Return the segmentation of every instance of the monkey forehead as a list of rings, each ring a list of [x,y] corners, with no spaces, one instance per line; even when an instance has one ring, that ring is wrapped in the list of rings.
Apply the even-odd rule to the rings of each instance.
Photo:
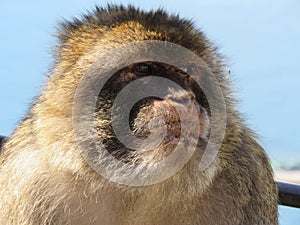
[[[106,36],[108,40],[111,39],[110,41],[114,41],[115,44],[117,42],[122,43],[126,43],[134,41],[149,40],[164,40],[169,41],[170,39],[167,32],[161,32],[157,30],[151,30],[140,23],[136,21],[128,21],[122,23],[115,27],[111,29],[111,32],[108,32]],[[124,38],[122,39],[120,41],[120,38]]]
[[[114,27],[104,27],[106,26],[92,28],[88,26],[84,25],[79,29],[74,31],[66,41],[62,47],[60,54],[63,64],[69,64],[64,66],[71,66],[77,63],[80,59],[84,59],[84,63],[80,65],[82,69],[87,65],[94,63],[98,58],[105,54],[112,49],[131,42],[147,40],[156,40],[169,41],[170,39],[167,33],[162,33],[157,31],[153,31],[148,29],[138,22],[132,21],[128,21],[117,25]]]
[[[89,13],[80,19],[75,19],[72,21],[63,23],[61,27],[58,35],[60,42],[56,56],[58,61],[62,60],[65,64],[74,65],[79,58],[87,53],[92,51],[96,46],[102,46],[97,50],[104,53],[108,50],[120,44],[125,44],[129,42],[147,40],[158,40],[172,42],[180,45],[193,51],[197,54],[201,54],[204,50],[210,48],[211,52],[213,49],[202,32],[194,28],[193,23],[189,20],[181,18],[177,15],[169,15],[165,10],[160,10],[146,12],[133,7],[113,6],[108,6],[106,9],[102,8],[98,8],[93,12]]]
[[[157,31],[151,31],[146,28],[141,24],[137,22],[132,21],[128,21],[120,24],[117,26],[108,30],[102,34],[101,38],[96,39],[94,43],[92,51],[87,54],[85,54],[86,58],[91,58],[95,59],[94,55],[98,57],[105,54],[112,49],[132,42],[148,40],[155,40],[168,41],[169,39],[168,34],[164,33],[164,34]]]

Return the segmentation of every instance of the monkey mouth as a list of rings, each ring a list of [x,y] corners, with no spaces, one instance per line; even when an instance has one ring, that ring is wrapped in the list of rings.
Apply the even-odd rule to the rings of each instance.
[[[196,121],[189,113],[189,106],[188,102],[190,99],[194,100],[192,93],[173,93],[164,100],[152,98],[147,100],[143,100],[142,104],[137,104],[134,108],[136,113],[132,114],[131,121],[132,126],[131,127],[136,137],[145,140],[151,135],[153,135],[158,139],[164,137],[158,147],[151,150],[149,154],[153,154],[153,158],[162,160],[173,152],[176,147],[185,145],[198,142],[199,138],[205,139],[208,135],[208,126],[204,128],[204,124],[209,123],[207,115],[203,109],[199,111],[199,117]],[[200,123],[200,132],[195,131],[197,122]],[[180,114],[185,116],[181,119]],[[182,135],[184,129],[186,134]]]

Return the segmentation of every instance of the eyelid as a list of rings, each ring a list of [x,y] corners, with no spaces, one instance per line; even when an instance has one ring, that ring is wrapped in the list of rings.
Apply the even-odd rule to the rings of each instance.
[[[133,72],[140,75],[148,75],[152,74],[152,69],[151,65],[144,63],[140,63],[138,64],[133,66]]]

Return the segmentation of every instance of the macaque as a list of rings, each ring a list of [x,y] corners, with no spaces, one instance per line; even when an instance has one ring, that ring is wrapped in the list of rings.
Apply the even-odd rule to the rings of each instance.
[[[232,92],[225,63],[213,45],[202,32],[196,29],[192,22],[161,10],[147,12],[131,6],[108,6],[104,8],[97,8],[81,18],[61,24],[58,34],[59,41],[56,48],[54,66],[40,95],[3,146],[0,159],[0,224],[13,225],[268,225],[278,225],[278,215],[277,211],[278,195],[270,162],[263,148],[258,144],[256,135],[245,123],[236,106],[236,100]],[[94,75],[86,82],[92,85],[102,79],[108,66],[113,67],[117,58],[136,56],[130,52],[122,52],[105,57],[112,51],[126,45],[144,41],[156,41],[172,43],[185,48],[201,59],[215,76],[224,99],[226,122],[223,139],[214,160],[203,171],[198,168],[209,140],[212,135],[212,126],[221,124],[212,120],[213,110],[207,95],[198,84],[197,77],[203,86],[211,73],[201,73],[191,76],[189,69],[166,63],[142,58],[137,62],[127,64],[117,69],[105,83],[95,99],[91,137],[77,134],[73,124],[86,118],[76,111],[74,107],[84,111],[87,108],[76,105],[74,100],[79,87],[86,74]],[[138,82],[142,77],[145,85],[160,93],[163,81],[169,80],[182,87],[182,91],[171,87],[164,90],[161,97],[149,96],[139,100],[129,109],[128,128],[138,142],[139,151],[123,143],[119,138],[113,124],[120,116],[122,112],[112,110],[118,94],[134,81]],[[157,177],[176,166],[181,159],[180,154],[190,154],[185,163],[173,174],[165,179],[147,183],[146,175],[142,176],[146,185],[126,183],[126,173],[123,177],[123,182],[118,182],[102,175],[90,163],[107,168],[106,172],[116,177],[120,175],[113,162],[117,161],[141,174],[157,167],[174,153],[178,144],[180,155],[156,173]],[[161,79],[157,84],[147,84],[149,77]],[[181,139],[181,134],[187,123],[188,127],[185,138]],[[140,143],[151,138],[152,147]],[[195,149],[191,154],[189,148],[184,146],[195,144]],[[90,143],[92,139],[98,140],[99,145]],[[113,157],[114,161],[105,161],[108,156]],[[156,140],[161,138],[161,142],[155,146]],[[193,117],[193,111],[197,112],[197,118]],[[83,97],[90,97],[87,91]],[[133,94],[142,94],[141,90]],[[144,54],[149,53],[145,47]],[[129,96],[131,92],[123,92]],[[78,119],[74,119],[75,111]],[[182,139],[186,142],[180,145]],[[165,130],[161,129],[163,123]]]

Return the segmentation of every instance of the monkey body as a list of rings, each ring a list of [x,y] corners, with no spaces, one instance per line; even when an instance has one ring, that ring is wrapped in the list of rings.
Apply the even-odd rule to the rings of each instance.
[[[18,225],[54,224],[59,225],[99,224],[146,225],[174,224],[207,225],[278,225],[277,212],[277,191],[273,178],[271,167],[265,152],[256,141],[253,132],[245,126],[240,116],[234,107],[235,101],[230,94],[230,88],[224,70],[223,62],[213,47],[202,33],[195,30],[190,22],[180,19],[176,16],[167,14],[162,10],[146,13],[131,7],[108,7],[108,9],[98,9],[81,21],[76,21],[64,24],[60,32],[60,43],[56,52],[55,67],[42,93],[27,115],[4,145],[1,154],[0,189],[0,223]],[[155,40],[172,42],[186,47],[203,59],[216,75],[222,86],[226,103],[227,119],[227,126],[224,139],[216,161],[207,171],[198,172],[197,159],[192,159],[174,176],[160,183],[139,187],[117,184],[103,178],[90,167],[79,153],[72,125],[72,111],[74,95],[81,79],[88,69],[98,58],[117,46],[136,41]],[[103,118],[99,117],[100,127],[104,125]],[[109,132],[101,132],[100,136],[106,137]]]

